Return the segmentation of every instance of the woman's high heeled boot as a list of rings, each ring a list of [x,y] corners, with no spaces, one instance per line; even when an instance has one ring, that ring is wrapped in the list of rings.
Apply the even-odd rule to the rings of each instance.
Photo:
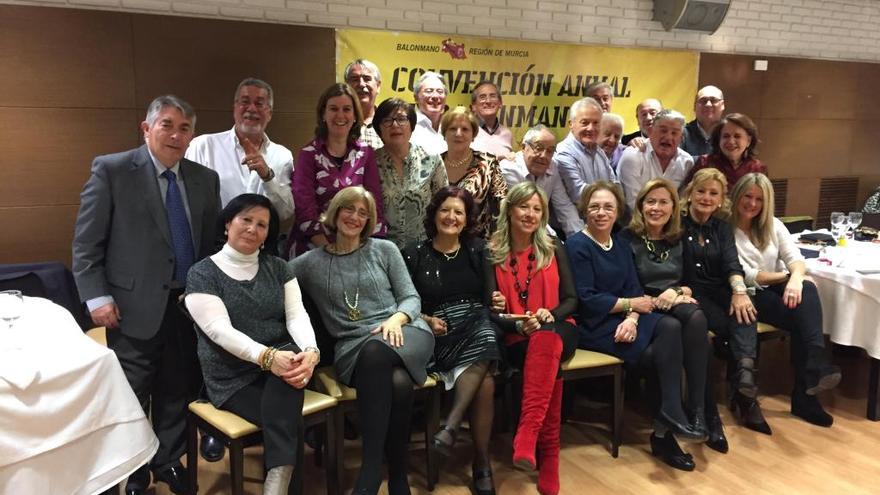
[[[532,334],[529,341],[524,363],[521,413],[519,422],[513,442],[513,463],[519,468],[532,471],[536,468],[535,454],[538,435],[544,422],[550,400],[554,389],[553,385],[556,380],[562,348],[562,340],[558,334],[548,331],[539,331]]]

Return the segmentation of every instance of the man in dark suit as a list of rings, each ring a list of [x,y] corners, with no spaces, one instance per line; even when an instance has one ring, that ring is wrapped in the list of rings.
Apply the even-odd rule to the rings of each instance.
[[[81,298],[87,305],[95,324],[107,327],[107,344],[114,350],[137,397],[145,409],[150,411],[159,447],[149,466],[143,466],[129,478],[126,495],[144,494],[150,483],[149,468],[153,471],[156,480],[166,482],[174,493],[186,493],[186,473],[179,460],[185,449],[185,414],[188,401],[194,397],[201,377],[195,354],[195,336],[192,325],[175,304],[185,285],[187,271],[194,262],[211,253],[220,205],[218,176],[215,172],[183,157],[194,134],[195,114],[189,104],[174,96],[160,96],[149,105],[145,121],[141,125],[146,144],[134,150],[97,157],[92,164],[91,175],[82,192],[73,245],[73,272]]]

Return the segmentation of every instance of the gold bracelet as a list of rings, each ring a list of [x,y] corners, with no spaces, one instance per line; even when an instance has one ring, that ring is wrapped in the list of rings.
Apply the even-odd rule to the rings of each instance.
[[[264,371],[271,371],[271,365],[274,360],[274,355],[277,350],[273,347],[269,347],[264,351],[263,358],[261,364],[261,369]]]
[[[627,298],[623,298],[622,301],[622,308],[624,312],[628,313],[632,311],[631,304],[630,300]]]

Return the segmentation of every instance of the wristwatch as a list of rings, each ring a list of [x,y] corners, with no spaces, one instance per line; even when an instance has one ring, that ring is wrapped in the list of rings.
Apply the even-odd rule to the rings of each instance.
[[[684,295],[684,291],[682,287],[678,286],[675,286],[671,288],[675,291],[676,294],[680,296]]]
[[[274,170],[270,167],[267,166],[268,172],[268,174],[266,178],[262,178],[260,179],[264,182],[268,182],[275,178],[275,174]]]

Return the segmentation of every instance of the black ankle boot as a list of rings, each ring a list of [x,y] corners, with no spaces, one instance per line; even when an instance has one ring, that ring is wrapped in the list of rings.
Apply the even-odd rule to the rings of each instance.
[[[842,377],[841,371],[839,367],[829,363],[824,347],[814,346],[809,346],[807,350],[807,357],[805,373],[806,387],[805,394],[813,396],[823,391],[832,389],[838,385]]]
[[[757,395],[757,368],[756,370],[754,359],[750,358],[742,358],[737,362],[735,374],[733,378],[734,389],[742,395],[754,399]]]
[[[725,434],[720,416],[716,408],[713,414],[707,415],[707,420],[708,436],[706,444],[709,448],[721,453],[727,453],[729,450],[729,444]]]
[[[691,455],[682,451],[671,432],[667,432],[665,437],[659,437],[653,432],[650,437],[650,442],[652,455],[659,458],[673,468],[685,471],[693,471],[695,468],[695,464]]]
[[[801,388],[797,386],[791,395],[791,413],[814,425],[825,427],[830,427],[833,423],[833,417],[824,410],[816,396],[810,395]]]

